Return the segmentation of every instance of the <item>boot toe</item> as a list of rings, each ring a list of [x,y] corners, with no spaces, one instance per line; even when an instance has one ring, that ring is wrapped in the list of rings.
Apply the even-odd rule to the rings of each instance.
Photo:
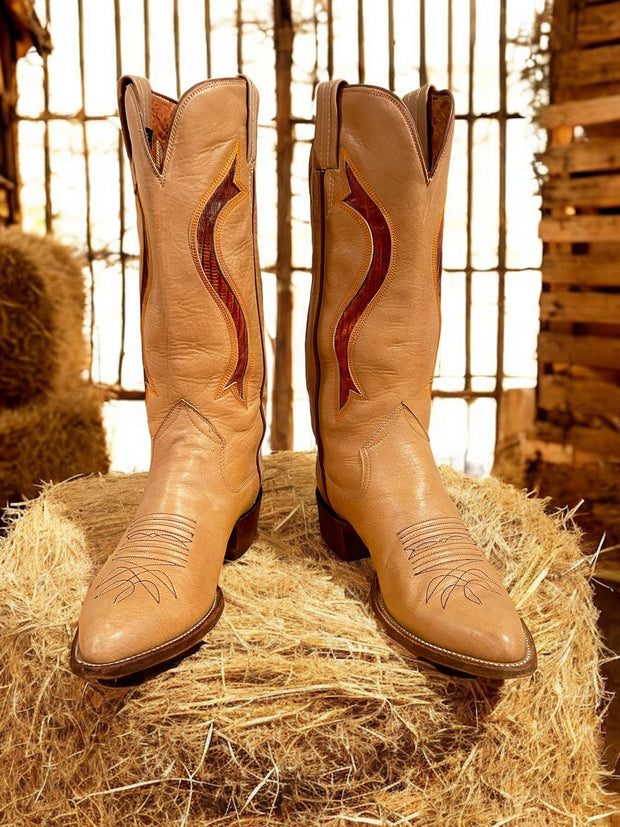
[[[439,611],[425,611],[410,607],[405,613],[398,616],[387,607],[376,578],[371,593],[371,602],[376,613],[389,635],[410,652],[440,665],[475,675],[502,679],[529,675],[535,670],[537,663],[535,647],[528,629],[522,622],[509,597],[489,602],[482,612],[472,612],[469,606],[462,609],[451,607],[451,612]]]
[[[447,648],[471,658],[498,664],[512,664],[521,662],[527,655],[527,648],[522,623],[512,602],[506,594],[505,599],[489,600],[486,606],[477,607],[478,611],[471,611],[467,605],[464,609],[456,605],[450,614],[442,618],[441,638],[447,642]]]
[[[169,608],[155,617],[152,612],[135,610],[131,611],[118,611],[98,616],[89,612],[87,602],[82,613],[71,654],[71,668],[79,676],[104,679],[122,677],[157,665],[182,654],[199,642],[218,621],[223,609],[224,602],[222,593],[218,586],[213,602],[207,612],[198,618],[191,616],[184,611],[174,612]]]
[[[165,642],[166,636],[157,633],[153,628],[152,619],[146,618],[133,618],[129,621],[118,616],[113,618],[106,618],[94,624],[80,623],[78,634],[79,651],[84,661],[91,664],[100,666],[117,663],[153,650]]]

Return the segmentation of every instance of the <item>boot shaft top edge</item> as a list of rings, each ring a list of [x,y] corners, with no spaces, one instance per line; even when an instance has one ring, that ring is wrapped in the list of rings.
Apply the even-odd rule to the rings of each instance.
[[[344,95],[363,94],[368,96],[369,104],[374,97],[390,103],[405,121],[428,184],[433,177],[441,161],[447,154],[453,129],[455,114],[454,100],[450,90],[439,90],[429,84],[401,98],[391,91],[378,86],[363,84],[349,84],[342,79],[320,83],[317,93],[316,127],[311,156],[312,167],[319,170],[339,168],[340,142],[342,123],[342,99]]]
[[[143,142],[150,156],[149,144],[154,122],[157,118],[154,108],[157,101],[168,103],[172,113],[167,126],[168,135],[171,139],[178,128],[178,124],[188,104],[196,95],[229,85],[244,84],[246,91],[246,150],[248,163],[253,164],[256,157],[258,101],[258,89],[246,75],[200,81],[186,90],[178,101],[168,96],[152,91],[149,81],[141,77],[130,75],[123,75],[118,81],[118,108],[123,138],[129,162],[133,163],[133,152],[127,110],[127,95],[132,94],[140,123]],[[153,164],[158,175],[162,172]],[[163,157],[162,166],[167,161]]]

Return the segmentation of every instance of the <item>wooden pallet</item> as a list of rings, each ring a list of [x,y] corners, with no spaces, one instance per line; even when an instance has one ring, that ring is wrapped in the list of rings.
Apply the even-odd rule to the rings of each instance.
[[[592,545],[597,545],[605,529],[607,544],[620,541],[620,285],[620,42],[620,2],[616,0],[594,4],[576,0],[555,0],[551,36],[551,102],[540,120],[548,130],[548,145],[543,159],[549,173],[544,184],[540,236],[544,243],[542,270],[543,290],[540,303],[539,372],[536,434],[527,446],[531,461],[528,484],[562,505],[586,500],[582,509]],[[617,571],[620,582],[620,554]]]

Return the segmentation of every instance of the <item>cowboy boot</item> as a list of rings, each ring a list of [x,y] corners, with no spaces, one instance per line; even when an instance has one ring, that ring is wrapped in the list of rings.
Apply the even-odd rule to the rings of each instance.
[[[261,496],[260,447],[264,432],[264,363],[261,286],[256,245],[254,175],[258,98],[255,86],[243,77],[202,82],[187,91],[178,102],[154,92],[145,79],[126,76],[119,82],[119,107],[124,139],[134,181],[141,248],[141,319],[147,414],[152,443],[151,463],[145,490],[132,523],[90,587],[83,606],[72,650],[71,667],[84,677],[115,678],[143,670],[184,653],[200,641],[219,619],[225,602],[217,581],[224,558],[236,559],[250,546],[256,532]]]
[[[317,447],[317,494],[321,531],[326,543],[346,561],[371,555],[376,571],[370,598],[373,609],[389,635],[410,652],[449,669],[497,679],[530,674],[536,667],[535,647],[499,577],[468,532],[444,488],[429,445],[430,387],[437,353],[440,323],[441,238],[455,106],[450,93],[427,86],[400,99],[384,89],[332,81],[319,86],[315,135],[310,162],[313,235],[313,280],[307,331],[307,378]]]

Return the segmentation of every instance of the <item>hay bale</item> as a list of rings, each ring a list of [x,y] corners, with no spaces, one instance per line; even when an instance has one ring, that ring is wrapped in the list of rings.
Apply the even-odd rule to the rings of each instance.
[[[397,649],[380,631],[366,603],[372,568],[368,560],[346,565],[328,552],[318,536],[312,477],[315,457],[308,454],[277,454],[266,459],[264,504],[258,540],[242,560],[226,566],[221,579],[227,602],[223,618],[200,649],[174,667],[138,685],[86,685],[68,671],[68,648],[86,586],[131,516],[144,484],[144,475],[92,477],[49,488],[18,517],[0,551],[0,614],[5,630],[0,639],[1,694],[0,699],[0,809],[8,824],[101,825],[321,825],[325,827],[413,824],[417,827],[580,826],[604,812],[600,765],[602,690],[598,669],[600,645],[587,563],[561,518],[547,516],[543,503],[493,479],[478,481],[444,469],[444,479],[471,531],[501,571],[538,644],[540,669],[532,678],[504,683],[448,677]]]
[[[42,481],[61,481],[78,474],[108,471],[109,464],[101,411],[103,400],[103,393],[85,382],[78,382],[71,390],[47,395],[23,407],[0,409],[0,508],[6,504],[35,496]]]
[[[83,277],[78,261],[67,249],[45,238],[23,233],[16,227],[0,228],[0,407],[23,405],[45,392],[67,389],[74,385],[87,365],[86,350],[83,332],[83,320],[85,303]]]

